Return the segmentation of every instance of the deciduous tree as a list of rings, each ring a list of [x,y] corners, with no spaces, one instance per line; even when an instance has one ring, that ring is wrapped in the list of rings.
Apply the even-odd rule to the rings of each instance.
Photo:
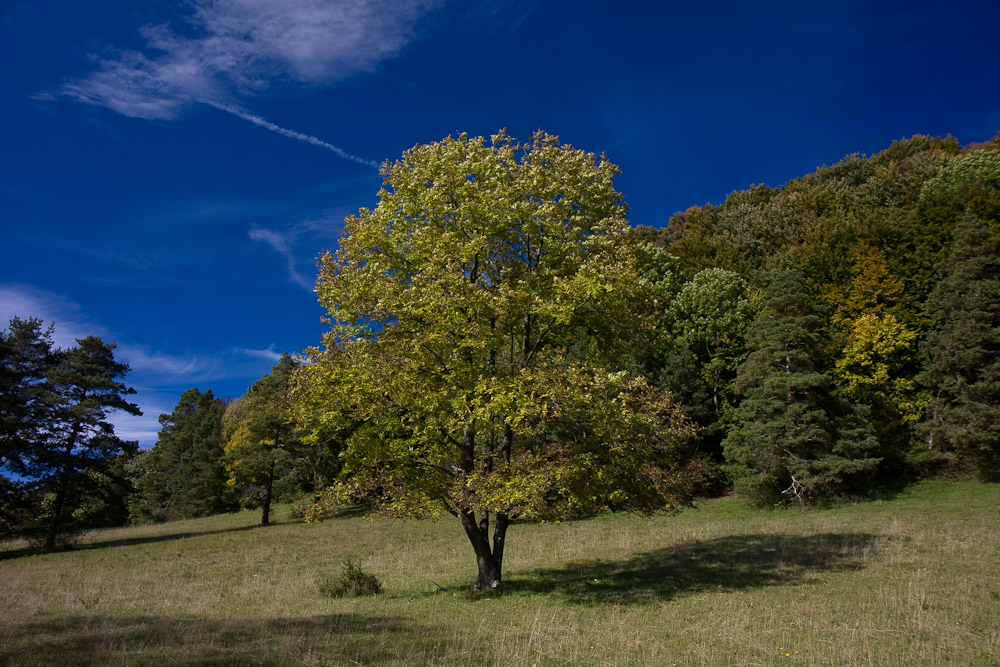
[[[348,217],[338,253],[323,256],[317,290],[333,327],[306,370],[312,405],[326,406],[317,427],[356,427],[346,441],[342,491],[395,515],[423,515],[446,511],[458,518],[475,553],[478,569],[477,588],[494,588],[500,584],[507,530],[512,521],[576,516],[605,509],[660,510],[689,503],[689,480],[683,462],[690,426],[671,399],[641,378],[606,366],[616,346],[645,322],[630,316],[633,300],[648,297],[648,284],[638,276],[620,194],[613,187],[616,166],[540,132],[524,145],[500,133],[488,141],[463,135],[412,149],[394,164],[386,164],[377,208]],[[583,332],[589,345],[573,347]]]
[[[296,425],[290,416],[287,401],[292,376],[297,364],[286,352],[268,374],[254,383],[246,395],[230,403],[223,418],[225,465],[228,475],[228,484],[241,492],[241,500],[246,505],[262,508],[262,525],[269,525],[271,504],[275,494],[275,482],[292,477],[295,470],[294,464],[299,454],[299,443]]]

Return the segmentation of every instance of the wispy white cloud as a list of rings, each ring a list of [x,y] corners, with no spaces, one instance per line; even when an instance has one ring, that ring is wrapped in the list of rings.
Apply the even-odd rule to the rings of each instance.
[[[262,349],[234,348],[233,352],[254,358],[265,360],[269,362],[276,363],[280,360],[282,353],[275,351],[275,345],[272,343],[267,349]]]
[[[307,274],[300,270],[301,258],[307,256],[309,261],[313,263],[322,250],[331,245],[341,230],[346,211],[329,211],[321,215],[300,220],[294,224],[275,229],[253,225],[247,234],[252,240],[264,242],[281,255],[285,261],[290,281],[311,292],[315,285],[315,274]]]
[[[96,69],[83,77],[65,82],[58,94],[89,104],[106,107],[127,116],[147,119],[172,120],[194,103],[207,103],[276,133],[330,150],[344,158],[370,166],[375,163],[349,154],[336,146],[315,137],[279,126],[244,110],[240,102],[269,92],[289,84],[308,87],[325,86],[375,68],[381,61],[394,56],[417,36],[415,27],[421,18],[443,4],[443,0],[190,0],[191,13],[178,22],[146,25],[139,31],[147,46],[142,50],[111,49],[96,59]],[[38,94],[37,99],[52,98],[52,92]]]
[[[22,318],[35,317],[41,319],[46,326],[53,325],[53,341],[58,348],[67,348],[74,346],[77,340],[92,335],[114,343],[116,338],[103,326],[87,316],[79,305],[63,296],[31,286],[16,284],[0,285],[0,325],[4,328],[14,316]],[[141,373],[147,381],[170,381],[182,378],[197,381],[217,377],[222,370],[222,363],[214,358],[202,355],[174,355],[151,350],[143,345],[117,342],[116,355],[117,360],[127,362],[134,372]]]
[[[123,413],[112,414],[109,418],[119,436],[128,440],[138,440],[143,447],[150,447],[155,443],[160,427],[157,416],[172,411],[183,388],[220,383],[231,388],[235,380],[246,378],[247,386],[281,358],[274,342],[266,348],[238,347],[207,353],[174,353],[153,349],[141,343],[120,340],[107,328],[87,315],[83,308],[64,296],[30,285],[0,283],[0,329],[5,329],[13,317],[41,319],[45,325],[54,324],[53,340],[58,347],[67,348],[75,345],[77,339],[92,335],[117,344],[115,358],[131,367],[125,382],[138,391],[128,399],[140,406],[143,416],[133,416]]]
[[[68,348],[74,346],[77,340],[92,335],[106,337],[108,331],[88,320],[79,305],[62,296],[29,285],[15,284],[0,285],[0,327],[5,329],[12,318],[17,317],[23,319],[40,318],[46,326],[50,325],[54,327],[52,340],[58,348]]]
[[[289,237],[278,232],[260,227],[252,227],[248,233],[249,238],[256,241],[261,241],[269,245],[285,259],[289,277],[294,283],[308,290],[312,290],[314,286],[313,279],[297,270],[295,256],[291,248]]]
[[[152,350],[144,345],[129,343],[118,344],[117,355],[127,362],[133,371],[163,382],[181,381],[195,383],[218,377],[224,373],[221,361],[213,357],[195,354],[176,355]]]
[[[34,317],[54,326],[53,340],[57,347],[68,348],[76,344],[76,340],[92,334],[110,342],[117,342],[115,358],[131,367],[125,383],[136,388],[137,393],[128,399],[138,405],[144,414],[137,417],[118,412],[109,417],[119,436],[131,440],[138,440],[142,446],[151,447],[159,430],[158,415],[170,412],[180,393],[177,388],[219,381],[228,378],[258,377],[262,370],[260,359],[272,363],[280,357],[273,345],[267,350],[249,349],[222,351],[216,354],[189,353],[175,354],[153,349],[140,343],[116,341],[116,337],[104,326],[90,318],[79,305],[63,296],[33,286],[20,284],[0,284],[0,329],[5,329],[13,317],[27,318]]]

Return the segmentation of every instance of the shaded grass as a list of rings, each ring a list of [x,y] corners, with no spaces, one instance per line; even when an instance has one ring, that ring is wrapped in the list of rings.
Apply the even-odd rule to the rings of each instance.
[[[643,604],[701,592],[726,592],[766,586],[788,586],[822,581],[822,573],[863,568],[866,559],[883,541],[879,536],[859,533],[807,535],[758,534],[732,536],[687,542],[643,553],[617,561],[595,560],[575,561],[553,568],[544,568],[508,583],[509,590],[554,595],[574,604]]]
[[[77,551],[12,558],[0,562],[0,665],[263,665],[423,664],[764,665],[1000,665],[1000,486],[934,483],[920,485],[890,500],[821,510],[760,511],[735,498],[713,501],[678,516],[646,520],[623,514],[555,525],[516,525],[509,534],[503,596],[480,596],[467,592],[476,572],[472,553],[456,521],[406,521],[337,517],[317,526],[286,522],[258,530],[258,512],[101,532],[86,536]],[[384,581],[385,594],[371,599],[332,599],[321,596],[316,582],[338,571],[348,557]]]

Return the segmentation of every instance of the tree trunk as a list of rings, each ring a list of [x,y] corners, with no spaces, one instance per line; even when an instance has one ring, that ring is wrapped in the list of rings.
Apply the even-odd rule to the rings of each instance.
[[[65,509],[66,499],[68,488],[68,481],[65,471],[58,488],[54,504],[52,518],[47,530],[44,545],[44,550],[49,551],[53,550],[58,536],[61,523],[62,515]]]
[[[54,504],[52,520],[48,527],[43,549],[48,552],[54,549],[61,525],[69,490],[69,478],[71,470],[71,459],[74,446],[80,432],[80,425],[78,421],[73,424],[70,435],[64,450],[65,461],[62,466],[57,493]]]
[[[264,500],[263,501],[263,509],[261,525],[265,526],[269,525],[269,516],[272,497],[272,493],[274,477],[275,463],[274,459],[272,457],[270,464],[266,483]]]
[[[505,535],[510,522],[506,514],[496,514],[496,524],[494,530],[492,550],[488,537],[488,519],[477,522],[474,512],[468,511],[460,514],[463,527],[473,547],[477,559],[478,575],[477,579],[473,586],[473,590],[495,590],[500,586],[502,579],[502,565]]]

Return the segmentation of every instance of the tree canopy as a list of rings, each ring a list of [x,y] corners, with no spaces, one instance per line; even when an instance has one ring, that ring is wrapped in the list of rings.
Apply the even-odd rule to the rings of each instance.
[[[523,144],[500,133],[488,141],[463,135],[410,149],[399,161],[384,166],[378,207],[347,218],[338,253],[323,255],[316,294],[330,313],[331,331],[305,371],[314,404],[326,407],[317,424],[357,425],[346,441],[342,492],[393,514],[422,515],[445,511],[458,517],[477,557],[480,589],[499,585],[507,528],[513,520],[570,517],[606,509],[661,510],[688,504],[690,485],[684,466],[685,445],[692,431],[679,406],[643,378],[614,367],[611,361],[642,322],[629,318],[634,303],[651,295],[650,283],[640,277],[621,195],[613,188],[616,166],[540,132]]]

